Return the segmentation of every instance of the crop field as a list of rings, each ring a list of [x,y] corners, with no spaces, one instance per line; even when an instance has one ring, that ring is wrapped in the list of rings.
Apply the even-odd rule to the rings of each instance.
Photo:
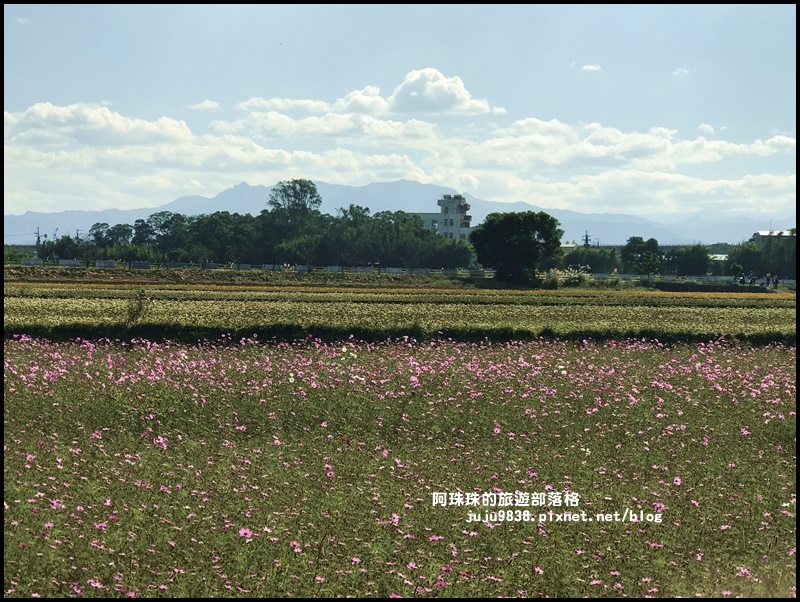
[[[210,287],[159,285],[143,288],[86,283],[9,283],[4,286],[4,325],[6,333],[58,337],[118,338],[124,335],[188,341],[228,334],[239,337],[258,333],[263,339],[294,338],[307,334],[338,340],[353,334],[373,340],[410,334],[420,337],[442,336],[463,339],[530,339],[541,335],[574,338],[608,338],[653,337],[671,341],[697,341],[731,335],[742,340],[794,343],[796,335],[796,297],[794,293],[668,293],[632,291],[509,291],[430,288],[364,288],[349,290],[336,287]],[[139,311],[130,312],[138,299]]]
[[[360,287],[357,291],[334,288],[149,284],[6,282],[4,291],[4,596],[8,597],[796,597],[796,359],[795,294],[672,294],[635,291],[525,291]],[[279,326],[304,336],[279,338]]]

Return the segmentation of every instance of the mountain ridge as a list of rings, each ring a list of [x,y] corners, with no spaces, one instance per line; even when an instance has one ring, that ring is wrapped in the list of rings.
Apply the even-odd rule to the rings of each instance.
[[[624,245],[630,237],[654,238],[663,245],[730,243],[739,244],[760,230],[785,230],[795,226],[796,214],[773,220],[758,219],[741,215],[723,218],[718,211],[702,211],[680,217],[674,216],[666,222],[627,214],[607,213],[582,213],[569,210],[542,208],[526,202],[504,203],[479,199],[467,193],[462,193],[469,205],[473,225],[479,225],[489,213],[515,211],[544,211],[558,220],[564,233],[561,241],[581,243],[587,235],[592,246]],[[197,195],[182,196],[157,207],[123,210],[69,210],[53,213],[27,212],[22,215],[4,215],[4,244],[34,244],[37,230],[42,234],[86,234],[95,223],[107,223],[111,226],[121,223],[132,225],[138,219],[146,219],[154,213],[166,211],[188,215],[208,214],[217,211],[256,215],[268,208],[270,187],[242,182],[209,198]],[[380,211],[405,211],[411,213],[438,213],[437,201],[444,194],[461,194],[451,188],[405,180],[368,184],[360,187],[314,182],[323,201],[320,210],[324,213],[335,215],[338,209],[354,204],[369,208],[371,216]]]

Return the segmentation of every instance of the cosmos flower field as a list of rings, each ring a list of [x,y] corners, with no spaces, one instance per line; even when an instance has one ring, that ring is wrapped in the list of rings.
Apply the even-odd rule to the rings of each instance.
[[[752,346],[724,339],[669,345],[653,339],[465,343],[450,339],[323,342],[312,337],[291,343],[262,342],[255,336],[191,343],[75,339],[58,343],[17,334],[4,342],[4,596],[9,597],[499,597],[689,597],[796,597],[796,347],[779,344]]]

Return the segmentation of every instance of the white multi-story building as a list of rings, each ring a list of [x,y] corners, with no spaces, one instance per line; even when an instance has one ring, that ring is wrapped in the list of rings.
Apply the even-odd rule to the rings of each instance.
[[[414,213],[423,220],[426,228],[433,230],[447,237],[468,241],[471,228],[471,222],[472,216],[467,215],[470,206],[462,195],[453,195],[445,194],[438,202],[440,213]]]

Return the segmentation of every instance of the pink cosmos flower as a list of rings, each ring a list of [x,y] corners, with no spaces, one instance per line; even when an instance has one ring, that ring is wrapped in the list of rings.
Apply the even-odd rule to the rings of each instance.
[[[248,538],[252,538],[253,534],[253,533],[249,528],[243,527],[239,529],[239,534],[241,537]]]

